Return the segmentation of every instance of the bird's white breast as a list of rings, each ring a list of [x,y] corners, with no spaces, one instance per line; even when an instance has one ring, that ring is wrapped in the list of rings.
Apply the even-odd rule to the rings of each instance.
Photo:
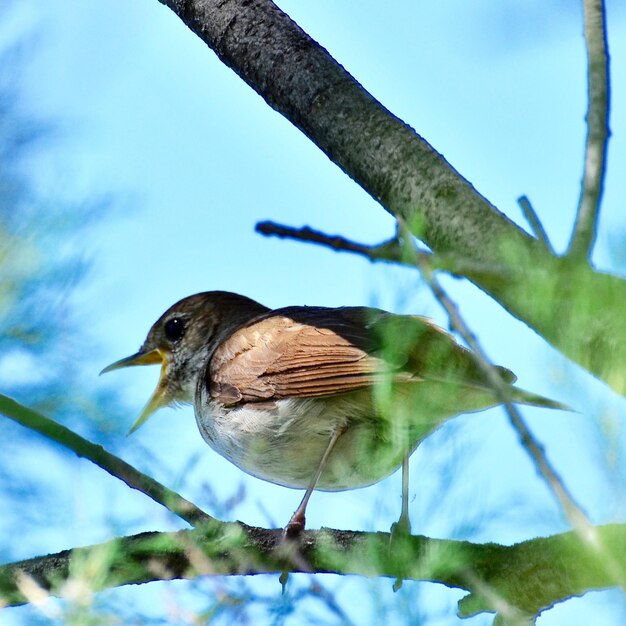
[[[284,399],[269,403],[248,403],[240,406],[226,407],[212,400],[204,390],[199,392],[195,402],[197,423],[203,438],[216,451],[246,472],[259,478],[288,487],[305,488],[309,485],[335,428],[346,427],[329,458],[316,488],[326,490],[340,490],[366,486],[384,478],[399,466],[406,451],[377,440],[368,392],[358,392],[331,398]]]

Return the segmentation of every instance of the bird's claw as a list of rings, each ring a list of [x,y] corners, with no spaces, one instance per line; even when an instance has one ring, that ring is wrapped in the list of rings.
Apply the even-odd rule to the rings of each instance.
[[[411,536],[411,525],[408,516],[402,515],[398,521],[393,523],[390,530],[389,546],[391,550],[392,545],[403,541]],[[399,576],[395,580],[392,588],[395,593],[400,590],[403,584],[403,578]]]

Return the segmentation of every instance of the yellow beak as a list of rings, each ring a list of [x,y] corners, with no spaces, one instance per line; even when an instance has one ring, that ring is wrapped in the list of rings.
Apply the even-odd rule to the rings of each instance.
[[[160,349],[155,349],[148,352],[144,352],[140,351],[128,357],[119,360],[104,368],[99,375],[118,369],[135,366],[157,364],[161,363],[161,369],[159,381],[155,390],[151,397],[132,426],[127,435],[129,435],[139,428],[148,418],[160,408],[169,404],[167,393],[168,386],[166,378],[167,361],[166,356]]]

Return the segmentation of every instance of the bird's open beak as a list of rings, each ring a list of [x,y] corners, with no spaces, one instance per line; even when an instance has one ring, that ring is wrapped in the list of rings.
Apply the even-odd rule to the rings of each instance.
[[[99,374],[103,374],[118,369],[135,366],[157,364],[161,363],[161,369],[159,381],[155,390],[150,399],[129,431],[129,435],[139,428],[147,419],[161,407],[169,405],[169,400],[167,396],[168,385],[166,378],[167,359],[165,354],[157,348],[148,352],[140,351],[128,357],[119,360],[104,368]]]

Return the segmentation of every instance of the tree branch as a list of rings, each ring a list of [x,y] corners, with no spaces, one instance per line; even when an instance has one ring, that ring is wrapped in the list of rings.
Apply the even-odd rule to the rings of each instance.
[[[410,536],[391,542],[389,533],[368,533],[324,529],[304,532],[299,557],[295,562],[306,566],[289,566],[290,571],[360,575],[430,581],[467,590],[471,593],[460,602],[460,614],[467,617],[487,610],[535,615],[558,602],[590,590],[622,585],[625,580],[624,558],[618,572],[609,570],[573,532],[531,540],[510,546],[432,539],[421,536]],[[63,595],[69,580],[86,584],[91,591],[158,580],[187,579],[205,575],[246,575],[280,573],[285,570],[285,560],[278,549],[283,530],[250,527],[240,523],[224,523],[213,520],[192,530],[169,533],[145,533],[121,538],[108,542],[8,564],[0,567],[0,596],[6,605],[15,606],[32,600],[30,589],[44,590],[53,595]],[[596,528],[598,536],[607,550],[616,555],[626,555],[626,525],[610,525]]]
[[[364,244],[350,240],[338,235],[330,235],[306,226],[297,228],[269,221],[257,223],[255,230],[261,234],[268,236],[273,236],[322,245],[335,251],[348,252],[359,255],[373,262],[379,261],[399,264],[414,267],[413,260],[407,259],[404,249],[400,244],[396,236],[379,244],[373,245]],[[460,258],[454,255],[436,255],[423,251],[415,250],[414,254],[418,255],[434,270],[445,270],[453,275],[460,276],[470,272],[477,274],[490,274],[504,281],[510,272],[510,268],[501,265],[496,267]]]
[[[551,255],[555,255],[555,251],[543,226],[528,197],[524,195],[518,198],[518,202],[523,212],[526,219],[530,225],[538,240],[542,242]]]
[[[576,220],[568,251],[570,257],[580,259],[590,259],[595,241],[597,226],[606,170],[606,161],[609,136],[609,103],[610,99],[609,60],[604,0],[583,0],[585,25],[584,32],[586,45],[588,66],[588,108],[586,117],[587,131],[583,176]]]
[[[396,237],[377,245],[367,245],[352,241],[338,235],[329,235],[306,226],[297,228],[269,221],[264,221],[256,224],[255,228],[256,232],[268,236],[274,236],[322,245],[336,251],[345,251],[360,255],[373,262],[378,261],[397,263],[403,264],[402,249],[399,245]],[[418,252],[427,256],[432,256],[425,252]]]
[[[569,264],[551,255],[541,243],[526,234],[485,199],[424,140],[365,91],[334,59],[269,0],[160,0],[168,6],[232,68],[272,106],[306,134],[334,162],[395,216],[404,219],[414,233],[438,255],[452,254],[491,267],[507,266],[513,279],[502,280],[498,274],[468,272],[466,276],[503,305],[513,315],[523,320],[568,356],[607,382],[615,390],[626,395],[626,326],[623,322],[623,311],[626,305],[626,281],[590,270],[585,264]],[[552,306],[538,306],[538,302],[550,302]]]
[[[177,515],[191,525],[212,520],[212,518],[194,504],[150,477],[140,472],[123,460],[108,452],[104,448],[85,439],[59,423],[18,403],[5,395],[0,394],[0,413],[26,427],[62,445],[72,451],[78,456],[87,459],[100,467],[132,488],[138,490]]]

